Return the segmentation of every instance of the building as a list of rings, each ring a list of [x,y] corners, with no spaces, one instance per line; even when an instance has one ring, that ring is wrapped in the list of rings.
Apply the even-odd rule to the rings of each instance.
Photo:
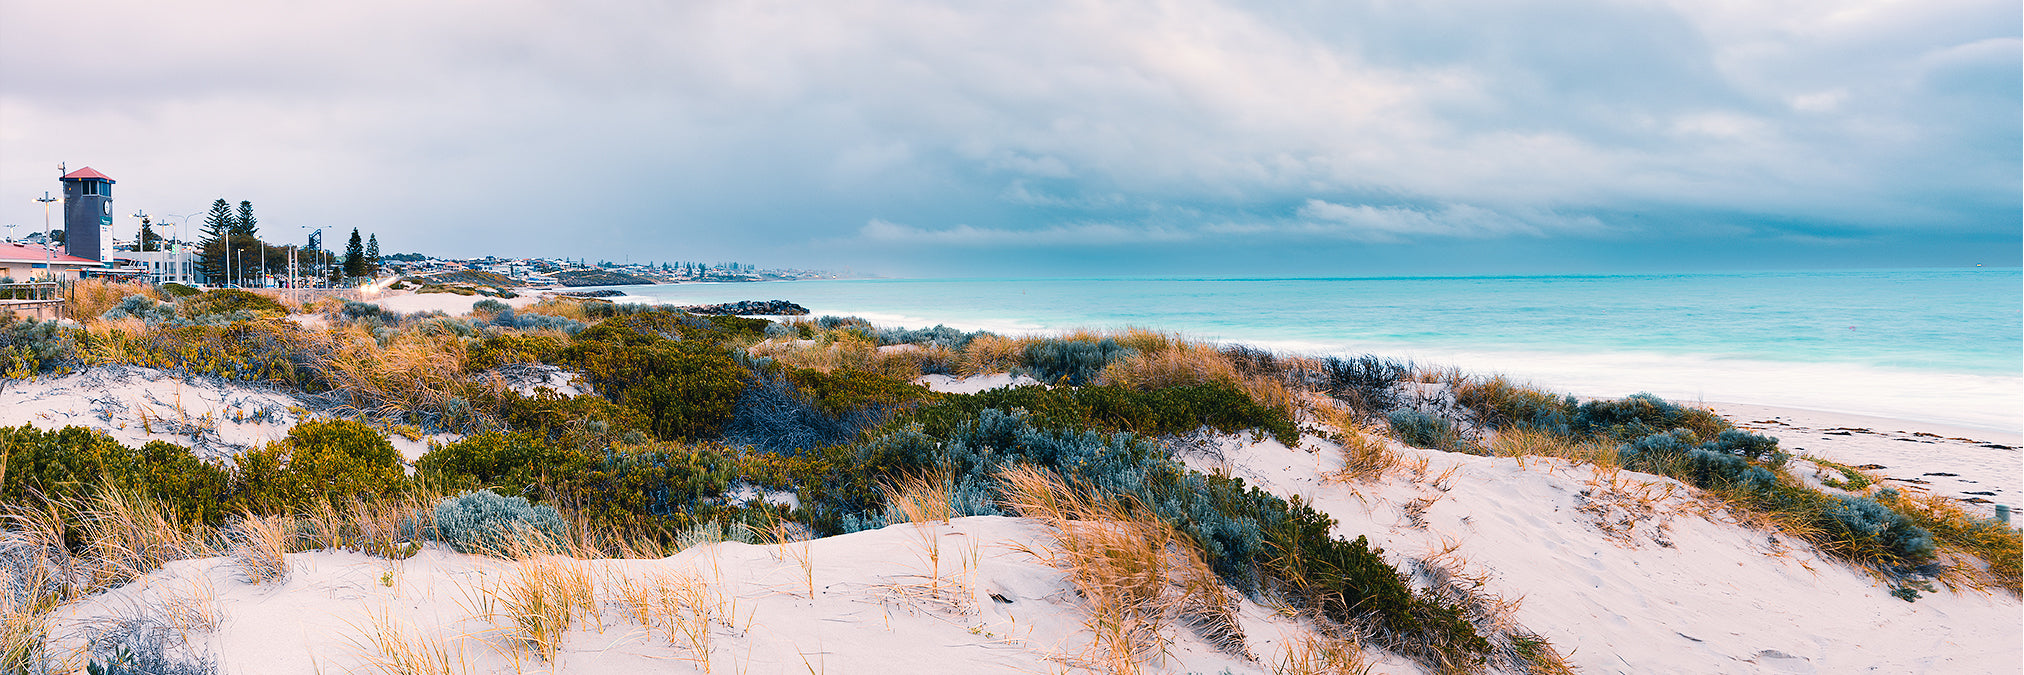
[[[193,286],[200,285],[200,277],[195,258],[187,246],[176,244],[166,251],[119,251],[111,255],[120,267],[144,270],[144,276],[140,279],[152,284],[175,283]]]
[[[104,267],[101,262],[70,255],[47,248],[10,242],[0,244],[0,276],[20,282],[60,280],[73,281]]]
[[[65,236],[65,252],[72,256],[95,261],[105,260],[102,245],[102,231],[113,223],[110,205],[112,198],[110,192],[114,180],[89,167],[62,175]]]

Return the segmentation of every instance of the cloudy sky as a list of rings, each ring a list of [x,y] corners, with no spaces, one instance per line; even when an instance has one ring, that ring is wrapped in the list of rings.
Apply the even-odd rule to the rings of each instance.
[[[1326,1],[712,2],[627,1],[70,2],[0,0],[0,222],[41,229],[40,193],[56,189],[56,165],[92,166],[116,178],[117,213],[196,214],[216,197],[254,201],[265,231],[293,239],[315,226],[376,232],[389,252],[748,262],[918,276],[1106,274],[1328,275],[1562,273],[1849,267],[2014,266],[2020,263],[2020,6],[2015,0]]]

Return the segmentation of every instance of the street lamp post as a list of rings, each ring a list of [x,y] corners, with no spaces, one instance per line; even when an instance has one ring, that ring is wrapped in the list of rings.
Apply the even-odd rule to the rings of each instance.
[[[44,196],[35,200],[44,204],[45,210],[45,238],[43,244],[45,252],[45,260],[44,273],[54,282],[55,277],[52,265],[51,249],[49,249],[50,240],[50,225],[49,204],[61,200],[51,197],[46,190]]]
[[[178,250],[178,274],[182,277],[190,277],[190,281],[194,282],[194,274],[189,268],[189,260],[188,243],[186,239],[187,220],[199,214],[194,213],[185,215],[169,214],[168,217],[178,219],[179,223],[177,230],[175,245]]]

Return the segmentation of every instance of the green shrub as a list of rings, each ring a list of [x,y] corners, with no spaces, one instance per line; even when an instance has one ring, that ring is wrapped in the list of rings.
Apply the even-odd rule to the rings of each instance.
[[[32,319],[17,319],[11,315],[0,316],[0,377],[21,378],[49,372],[66,372],[78,363],[78,351],[77,338],[85,334],[83,330],[63,327],[55,321],[39,321]]]
[[[238,289],[215,289],[178,302],[179,311],[187,318],[210,314],[220,314],[244,311],[260,316],[281,316],[287,314],[287,308],[277,301],[264,295]]]
[[[1907,517],[1868,497],[1837,495],[1823,512],[1819,522],[1837,543],[1857,551],[1882,551],[1888,562],[1899,564],[1916,564],[1931,560],[1936,550],[1931,532],[1912,523]]]
[[[542,487],[550,473],[566,474],[590,470],[596,460],[587,453],[569,451],[536,434],[523,432],[509,433],[487,432],[469,436],[461,440],[432,448],[415,462],[416,480],[435,489],[451,490],[496,489],[507,495],[543,499]]]
[[[488,490],[477,490],[439,499],[433,510],[436,538],[461,552],[500,555],[512,553],[521,546],[559,543],[566,527],[558,512],[549,504],[533,505],[523,498],[502,496]]]
[[[511,496],[522,496],[534,502],[561,502],[596,525],[654,537],[662,541],[700,520],[721,516],[725,510],[720,499],[735,474],[732,459],[719,448],[666,443],[624,444],[595,447],[552,443],[529,433],[484,433],[431,450],[416,462],[418,480],[435,488],[460,490],[490,488]]]
[[[524,363],[553,363],[558,361],[560,355],[570,344],[569,339],[548,334],[506,333],[494,333],[485,336],[467,348],[467,363],[472,370],[484,370],[507,364]]]
[[[199,295],[203,293],[201,289],[178,283],[163,283],[156,287],[163,293],[172,299],[179,299]]]
[[[1623,442],[1657,433],[1662,433],[1675,429],[1687,429],[1697,439],[1710,439],[1731,428],[1729,424],[1710,411],[1679,406],[1647,393],[1640,393],[1623,399],[1591,401],[1580,405],[1575,413],[1571,429],[1575,435],[1584,436],[1606,434]]]
[[[824,530],[840,531],[882,523],[884,505],[879,488],[910,476],[941,475],[956,513],[1000,513],[997,475],[1006,468],[1021,464],[1048,468],[1077,489],[1108,497],[1135,499],[1197,541],[1220,576],[1241,588],[1266,588],[1283,593],[1342,622],[1369,620],[1404,650],[1431,643],[1458,652],[1441,656],[1471,661],[1488,649],[1487,643],[1456,611],[1430,596],[1415,595],[1403,576],[1366,542],[1334,538],[1332,520],[1297,501],[1290,503],[1236,479],[1193,472],[1172,459],[1161,445],[1127,433],[1102,434],[1092,431],[1042,426],[1034,415],[986,408],[939,431],[915,423],[851,446],[825,449],[821,460],[802,465],[801,495],[808,517]],[[1415,656],[1438,657],[1423,650]]]
[[[1399,440],[1415,447],[1452,451],[1462,448],[1460,435],[1451,422],[1445,418],[1410,409],[1392,411],[1388,417],[1392,432]]]
[[[810,369],[793,368],[786,371],[786,377],[812,404],[833,415],[845,415],[869,408],[894,409],[925,401],[933,400],[936,396],[932,391],[921,385],[872,372],[841,369],[827,373]]]
[[[711,438],[731,416],[751,374],[723,349],[703,342],[670,340],[648,321],[632,321],[657,315],[643,315],[610,320],[580,332],[559,359],[583,373],[603,396],[642,415],[645,430],[664,440]],[[671,329],[679,330],[680,320],[671,320]]]
[[[1110,362],[1132,355],[1134,351],[1118,344],[1114,339],[1106,338],[1097,341],[1050,339],[1036,341],[1027,345],[1022,354],[1023,372],[1044,383],[1080,386],[1092,381]]]
[[[73,500],[93,495],[105,481],[133,464],[133,452],[99,430],[70,426],[57,431],[44,431],[25,424],[14,428],[0,427],[0,456],[5,459],[4,475],[0,475],[0,502],[11,504],[28,504],[35,493],[59,500]]]
[[[988,408],[1028,410],[1037,426],[1055,429],[1099,429],[1155,436],[1188,433],[1205,426],[1231,434],[1257,428],[1290,445],[1298,442],[1299,431],[1283,410],[1258,403],[1233,384],[1217,381],[1199,385],[1179,386],[1146,391],[1111,385],[1095,385],[1075,388],[1019,387],[996,389],[969,395],[941,395],[935,404],[922,407],[904,420],[922,423],[930,433],[943,434]]]
[[[100,315],[102,319],[113,320],[131,317],[140,319],[150,325],[176,321],[177,317],[174,305],[164,304],[144,295],[128,295],[119,304]]]
[[[201,460],[184,447],[153,440],[138,450],[125,446],[99,430],[73,426],[50,432],[25,425],[14,428],[0,427],[0,457],[5,459],[0,475],[0,503],[29,504],[36,494],[61,501],[79,501],[109,486],[128,488],[158,500],[185,521],[220,524],[225,514],[223,503],[230,493],[230,472],[221,462]]]
[[[239,455],[235,460],[235,497],[240,507],[261,513],[296,511],[316,501],[336,502],[387,495],[403,490],[407,482],[401,458],[386,437],[367,425],[351,420],[311,420],[297,424],[285,439]]]

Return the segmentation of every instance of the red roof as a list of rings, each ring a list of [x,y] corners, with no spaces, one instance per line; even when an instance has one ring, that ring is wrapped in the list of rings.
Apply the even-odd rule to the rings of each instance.
[[[42,263],[46,258],[54,264],[73,265],[80,264],[98,266],[101,262],[69,255],[40,247],[16,243],[0,242],[0,262],[27,262]]]
[[[85,167],[75,171],[73,171],[61,177],[65,180],[78,179],[95,179],[104,180],[108,182],[117,182],[109,177],[89,167]]]

